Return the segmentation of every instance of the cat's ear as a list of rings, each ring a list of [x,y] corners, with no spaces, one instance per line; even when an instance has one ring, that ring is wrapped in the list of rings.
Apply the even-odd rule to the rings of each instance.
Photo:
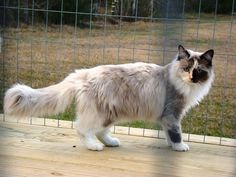
[[[179,45],[178,48],[178,58],[177,59],[179,60],[187,57],[188,59],[190,56],[190,55],[188,51],[181,45]]]
[[[212,61],[214,54],[214,50],[212,49],[209,50],[203,53],[200,57],[200,59],[207,61],[207,63],[210,67],[212,65]]]

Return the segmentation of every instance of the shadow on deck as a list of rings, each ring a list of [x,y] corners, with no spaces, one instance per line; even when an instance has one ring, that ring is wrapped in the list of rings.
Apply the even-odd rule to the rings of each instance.
[[[236,176],[235,166],[236,158],[236,148],[234,147],[194,143],[188,143],[190,146],[190,152],[175,152],[166,146],[165,141],[161,139],[114,134],[114,136],[120,138],[122,145],[116,148],[106,148],[101,152],[95,152],[87,150],[81,144],[75,130],[66,128],[59,128],[35,125],[22,124],[12,123],[0,121],[0,177],[36,177],[65,176],[70,177],[79,176],[84,177],[88,176],[93,177],[128,177],[132,176],[139,177],[163,177],[167,176],[172,177],[202,176],[207,177],[214,177],[218,176],[223,177]]]

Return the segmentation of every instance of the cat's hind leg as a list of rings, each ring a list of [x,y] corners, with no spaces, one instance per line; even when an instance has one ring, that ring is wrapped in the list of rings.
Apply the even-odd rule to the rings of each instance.
[[[106,146],[111,147],[116,147],[120,146],[120,142],[118,138],[115,138],[113,137],[109,134],[110,130],[109,132],[109,127],[106,127],[105,129],[100,132],[96,134],[97,138]]]
[[[99,151],[103,150],[104,146],[104,145],[97,140],[96,135],[98,132],[102,131],[102,127],[99,125],[99,121],[96,118],[94,114],[89,114],[83,113],[79,114],[78,112],[79,117],[76,121],[75,123],[75,127],[79,136],[80,136],[81,141],[87,148],[87,149],[95,151]]]
[[[84,113],[78,113],[79,117],[76,121],[75,123],[75,127],[80,137],[83,144],[90,150],[99,151],[103,150],[104,145],[110,147],[116,147],[120,146],[120,142],[118,138],[113,138],[109,133],[109,128],[111,124],[107,125],[106,124],[106,119],[104,119],[102,115],[97,113],[91,111],[90,113],[82,112]]]

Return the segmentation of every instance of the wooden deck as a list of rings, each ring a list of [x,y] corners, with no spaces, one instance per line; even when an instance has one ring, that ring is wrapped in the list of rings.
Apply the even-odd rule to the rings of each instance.
[[[164,140],[151,138],[114,134],[120,139],[122,143],[121,147],[115,148],[106,148],[101,152],[93,152],[86,149],[81,145],[78,137],[74,129],[60,128],[23,124],[9,123],[0,121],[0,177],[48,177],[55,176],[78,177],[127,177],[163,177],[167,176],[172,177],[201,177],[223,177],[236,176],[235,166],[236,162],[236,148],[224,146],[195,143],[188,143],[190,146],[190,152],[174,152],[167,147]]]

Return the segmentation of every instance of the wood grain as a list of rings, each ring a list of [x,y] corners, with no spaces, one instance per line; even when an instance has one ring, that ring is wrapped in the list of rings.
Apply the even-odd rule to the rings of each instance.
[[[153,138],[132,136],[116,134],[114,136],[119,137],[122,143],[121,147],[113,148],[106,148],[101,152],[95,152],[87,150],[81,144],[75,130],[66,128],[59,128],[35,125],[21,124],[5,122],[0,121],[0,177],[49,177],[53,176],[84,177],[131,177],[155,177],[159,176],[163,177],[167,176],[174,177],[186,176],[223,177],[236,176],[235,170],[236,154],[236,148],[223,146],[197,143],[188,143],[190,146],[190,151],[185,153],[175,152],[168,148],[164,140]]]

